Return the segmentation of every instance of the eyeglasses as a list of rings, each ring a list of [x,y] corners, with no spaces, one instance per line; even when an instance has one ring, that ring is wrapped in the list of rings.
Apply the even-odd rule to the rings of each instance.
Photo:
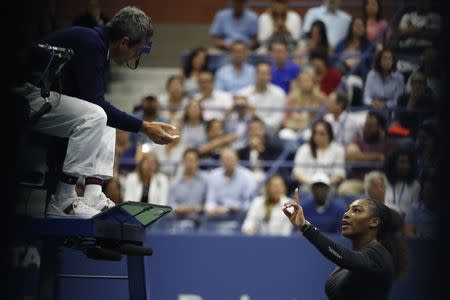
[[[134,65],[134,66],[129,64],[128,60],[127,63],[128,68],[133,69],[137,69],[142,54],[146,54],[150,53],[150,52],[152,48],[152,41],[150,41],[147,45],[140,49],[139,55],[136,59]]]
[[[150,53],[150,52],[152,48],[152,42],[151,40],[148,44],[141,49],[141,53],[147,54]]]

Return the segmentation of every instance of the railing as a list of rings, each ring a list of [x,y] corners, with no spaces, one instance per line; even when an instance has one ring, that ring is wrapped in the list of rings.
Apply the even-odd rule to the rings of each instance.
[[[322,5],[324,1],[291,1],[288,3],[288,7],[293,8],[309,8]],[[406,3],[411,4],[414,2],[412,1],[389,1],[382,4],[384,8],[397,8],[402,5]],[[361,1],[342,1],[339,8],[360,8],[362,5]],[[248,4],[249,7],[262,8],[267,8],[271,6],[270,1],[249,1]]]

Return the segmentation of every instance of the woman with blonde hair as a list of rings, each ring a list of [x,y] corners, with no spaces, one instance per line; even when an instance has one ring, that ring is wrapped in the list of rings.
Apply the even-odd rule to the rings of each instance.
[[[166,205],[168,201],[168,196],[169,182],[167,176],[159,172],[160,167],[159,160],[154,152],[148,152],[143,155],[137,166],[135,171],[129,174],[125,180],[123,188],[124,190],[124,201],[131,201],[148,203]]]
[[[252,202],[246,217],[242,226],[242,233],[249,235],[259,234],[272,235],[290,235],[293,228],[289,221],[284,216],[280,208],[282,208],[284,203],[291,201],[286,195],[286,185],[284,179],[279,175],[275,175],[266,182],[265,190],[262,196],[256,197]]]
[[[312,69],[308,68],[299,74],[296,80],[292,84],[291,91],[288,95],[287,106],[287,112],[284,118],[283,123],[284,127],[293,129],[294,131],[298,131],[304,129],[309,125],[310,121],[318,117],[318,109],[325,105],[326,99],[326,95],[321,91],[319,86],[315,80],[315,75]],[[305,111],[298,111],[303,110]]]

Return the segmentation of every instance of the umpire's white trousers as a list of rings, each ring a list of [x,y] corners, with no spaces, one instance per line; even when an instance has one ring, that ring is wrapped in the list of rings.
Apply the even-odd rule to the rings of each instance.
[[[42,116],[34,126],[33,130],[46,134],[59,137],[65,137],[69,138],[66,156],[64,161],[63,170],[64,173],[72,176],[96,176],[106,179],[113,177],[114,152],[115,148],[115,129],[106,125],[107,117],[103,109],[98,105],[76,98],[61,94],[50,92],[49,100],[53,107],[48,113]],[[32,110],[37,111],[45,101],[41,96],[40,89],[28,83],[27,83],[15,90],[28,100]]]

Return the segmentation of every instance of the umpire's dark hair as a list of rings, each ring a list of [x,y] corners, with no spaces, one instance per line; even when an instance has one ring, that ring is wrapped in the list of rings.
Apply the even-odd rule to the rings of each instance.
[[[141,42],[143,38],[150,40],[153,35],[153,27],[151,18],[148,16],[141,10],[136,7],[132,6],[127,6],[114,15],[108,23],[107,27],[109,30],[109,37],[111,41],[116,41],[124,37],[129,37],[129,47],[134,46]]]
[[[380,219],[380,224],[378,229],[376,238],[388,251],[392,256],[394,267],[394,278],[398,279],[404,276],[407,272],[409,264],[409,252],[403,237],[404,220],[398,212],[390,208],[380,201],[369,198],[364,199],[370,203],[372,216],[376,217]]]

